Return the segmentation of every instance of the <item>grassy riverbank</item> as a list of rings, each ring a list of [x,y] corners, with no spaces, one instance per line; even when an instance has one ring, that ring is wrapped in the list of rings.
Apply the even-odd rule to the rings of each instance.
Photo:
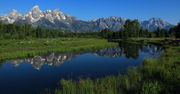
[[[111,39],[114,41],[121,41],[134,42],[143,42],[141,41],[148,42],[156,42],[157,44],[158,41],[169,40],[177,40],[174,38],[144,38],[138,37],[140,38],[135,38],[121,39]]]
[[[15,58],[19,58],[30,57],[41,54],[51,52],[70,52],[81,51],[97,49],[106,48],[106,47],[115,46],[119,44],[113,43],[107,42],[107,41],[102,39],[88,38],[57,38],[55,39],[39,39],[21,40],[0,40],[0,58],[1,62],[3,60]]]
[[[95,80],[87,79],[82,79],[77,82],[70,80],[61,80],[60,85],[61,88],[56,89],[55,94],[178,94],[180,91],[179,92],[180,84],[180,47],[178,46],[174,46],[166,45],[166,50],[165,48],[164,53],[161,57],[157,59],[148,59],[144,60],[144,62],[142,66],[129,70],[127,74],[123,75],[115,76],[109,76],[104,78],[100,78]],[[158,42],[160,40],[156,41],[158,40],[154,41],[154,42]]]

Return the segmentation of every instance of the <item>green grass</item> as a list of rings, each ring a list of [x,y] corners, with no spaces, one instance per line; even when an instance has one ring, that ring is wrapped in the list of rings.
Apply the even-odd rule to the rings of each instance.
[[[157,42],[155,41],[167,40],[165,39],[170,40],[174,40],[176,38],[143,38],[139,37],[141,38],[130,38],[130,40],[138,41],[142,40],[149,41],[153,42],[151,41]]]
[[[144,38],[138,37],[140,38],[135,38],[121,39],[115,39],[113,40],[126,41],[133,41],[138,42],[143,41],[152,42],[156,42],[164,40],[177,40],[174,38]]]
[[[167,47],[164,52],[164,53],[160,58],[156,59],[148,59],[144,60],[143,65],[137,68],[134,68],[128,71],[127,74],[116,76],[109,76],[104,78],[100,78],[95,80],[87,79],[80,79],[79,81],[65,80],[61,80],[60,84],[60,88],[56,88],[55,94],[179,94],[180,90],[179,91],[180,85],[180,47],[174,46],[167,46]]]
[[[0,40],[0,61],[2,61],[8,59],[19,58],[30,57],[41,54],[51,52],[72,52],[81,51],[97,49],[105,48],[107,47],[119,45],[117,43],[113,43],[107,42],[107,41],[103,39],[87,38],[57,38],[55,39],[40,39],[22,40]]]

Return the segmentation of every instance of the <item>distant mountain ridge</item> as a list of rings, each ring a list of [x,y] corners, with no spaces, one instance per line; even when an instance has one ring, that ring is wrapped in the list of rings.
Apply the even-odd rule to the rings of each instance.
[[[100,18],[89,21],[84,21],[76,18],[76,17],[65,14],[58,9],[52,10],[48,10],[44,11],[40,10],[39,6],[35,5],[31,10],[24,14],[21,14],[17,12],[17,11],[13,9],[10,13],[4,16],[0,16],[0,21],[1,21],[6,24],[21,24],[26,23],[30,24],[35,27],[50,28],[54,29],[58,29],[70,31],[75,32],[97,32],[103,29],[107,28],[117,31],[124,27],[122,26],[124,25],[127,18],[115,17]],[[140,23],[142,27],[150,30],[154,30],[158,28],[159,27],[163,29],[169,29],[174,26],[161,18],[151,18],[151,19],[144,21],[140,21]]]
[[[93,20],[91,21],[94,22],[99,28],[103,29],[108,28],[113,30],[116,31],[121,30],[119,29],[123,28],[124,25],[127,19],[128,18],[114,17],[108,17],[106,18],[101,18]],[[151,30],[156,30],[158,27],[164,29],[169,29],[175,25],[173,25],[171,24],[161,18],[151,18],[151,19],[143,21],[139,21],[142,28],[148,29]]]

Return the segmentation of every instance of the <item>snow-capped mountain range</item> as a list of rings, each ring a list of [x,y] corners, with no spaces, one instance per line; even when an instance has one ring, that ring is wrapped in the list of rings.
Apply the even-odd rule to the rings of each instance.
[[[0,21],[1,21],[6,24],[21,24],[25,23],[32,24],[32,26],[36,27],[38,26],[44,28],[60,29],[63,30],[81,32],[97,32],[103,29],[107,28],[117,31],[124,27],[123,26],[126,20],[127,20],[126,18],[116,17],[111,17],[95,19],[90,21],[84,21],[76,18],[76,17],[65,14],[58,9],[52,10],[48,10],[44,11],[40,10],[39,6],[35,5],[31,10],[24,14],[21,14],[17,12],[17,11],[13,9],[9,14],[2,16],[0,16]],[[141,21],[140,23],[142,27],[150,30],[154,30],[158,28],[159,27],[165,29],[169,29],[174,26],[161,18],[152,18],[150,19],[145,21]]]
[[[53,23],[54,23],[55,20],[63,21],[64,20],[70,20],[75,19],[75,18],[65,14],[60,11],[59,10],[59,9],[52,10],[48,10],[44,11],[40,10],[39,6],[35,5],[37,6],[35,6],[28,12],[23,15],[19,13],[15,10],[14,9],[8,14],[4,16],[1,16],[1,21],[3,21],[3,22],[12,24],[18,21],[18,20],[22,20],[26,21],[30,23],[34,23],[42,19],[43,18],[44,18],[48,20]]]

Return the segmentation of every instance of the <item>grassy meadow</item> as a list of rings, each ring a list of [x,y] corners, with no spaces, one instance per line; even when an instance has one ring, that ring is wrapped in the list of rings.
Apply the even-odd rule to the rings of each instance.
[[[111,41],[111,43],[103,39],[89,38],[50,38],[48,39],[41,39],[17,40],[12,40],[14,39],[8,40],[0,40],[0,59],[1,61],[9,59],[18,58],[30,57],[41,54],[51,52],[70,52],[81,51],[97,49],[104,48],[112,46],[115,46],[119,44],[113,43]]]

